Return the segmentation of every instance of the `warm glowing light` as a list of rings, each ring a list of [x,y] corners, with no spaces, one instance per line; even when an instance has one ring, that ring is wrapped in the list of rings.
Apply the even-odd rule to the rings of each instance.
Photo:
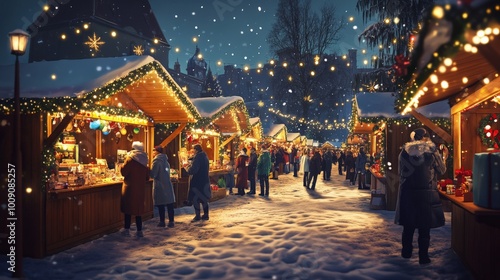
[[[335,67],[333,66],[331,66],[330,69],[331,71],[335,71]]]
[[[388,24],[392,21],[388,18],[387,18],[383,21],[387,24]]]
[[[263,107],[265,105],[263,101],[262,100],[258,102],[258,106],[261,107]]]
[[[198,59],[202,59],[203,57],[203,56],[200,52],[197,57]]]
[[[304,65],[303,61],[302,63],[301,61],[299,64],[300,67],[303,67]]]
[[[116,37],[117,35],[116,31],[112,31],[111,34],[112,37]]]
[[[441,86],[443,89],[447,89],[449,86],[448,82],[447,81],[443,81],[441,82]]]
[[[80,29],[75,29],[75,33],[78,34],[80,34],[81,30],[80,32]]]
[[[395,17],[393,21],[394,21],[395,24],[398,24],[400,21],[399,17]]]
[[[158,42],[160,41],[156,38],[154,38],[153,42],[156,44],[160,43]]]
[[[176,53],[180,52],[180,48],[178,47],[176,47],[175,50]]]
[[[275,61],[274,60],[270,60],[269,64],[270,63],[272,65],[276,64],[275,63]]]
[[[445,73],[446,71],[446,67],[442,65],[440,67],[439,65],[438,71],[441,73]]]
[[[349,18],[350,23],[351,22],[354,21],[354,17],[352,16],[350,17]]]
[[[249,66],[244,66],[244,71],[249,71]]]
[[[66,35],[64,34],[62,34],[61,37],[62,40],[65,40],[66,39]]]
[[[89,25],[88,24],[84,24],[83,27],[84,29],[88,29],[89,27]]]
[[[26,193],[31,194],[32,192],[32,188],[28,187],[27,189],[26,187]]]
[[[270,72],[269,70],[269,75],[274,76],[274,72],[271,70]]]
[[[197,37],[193,37],[192,41],[195,42],[199,41],[198,40],[198,38]]]
[[[438,79],[437,75],[433,74],[430,76],[430,80],[433,84],[437,84],[438,83]]]
[[[153,48],[151,48],[150,51],[151,53],[155,53],[155,49]]]
[[[344,55],[343,54],[342,59],[346,59],[347,57],[348,56]]]
[[[293,80],[292,76],[289,76],[288,79],[290,82]]]
[[[362,54],[365,54],[366,52],[366,50],[364,48],[362,51]]]
[[[465,84],[469,83],[468,82],[468,78],[467,77],[463,77],[462,79],[462,83]]]
[[[258,68],[262,68],[263,66],[263,64],[262,63],[258,63],[257,66]]]
[[[433,17],[435,17],[437,19],[441,19],[443,18],[445,13],[443,7],[439,6],[435,6],[432,12]]]
[[[367,65],[368,64],[368,60],[365,59],[363,62],[364,65]]]
[[[222,65],[222,61],[218,60],[220,61],[217,61],[217,65],[220,66]]]
[[[489,78],[484,78],[483,81],[484,84],[489,84],[490,82]]]
[[[448,58],[444,59],[444,65],[449,67],[450,66],[452,65],[453,61],[451,58]]]
[[[288,65],[288,64],[289,63],[285,62],[282,64],[285,69]]]
[[[52,80],[56,80],[57,78],[58,77],[54,74],[52,74],[51,77]]]
[[[50,8],[48,5],[44,5],[43,8],[43,9],[46,13]]]
[[[310,74],[311,76],[315,76],[315,71],[311,71]]]

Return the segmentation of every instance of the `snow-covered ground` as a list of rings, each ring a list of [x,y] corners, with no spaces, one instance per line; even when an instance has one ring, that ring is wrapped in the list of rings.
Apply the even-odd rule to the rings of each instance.
[[[451,236],[450,213],[446,213],[446,226],[431,230],[430,265],[419,265],[416,249],[411,259],[400,258],[400,239],[402,228],[393,223],[394,211],[369,210],[370,192],[348,185],[343,176],[333,175],[332,181],[324,182],[319,175],[315,192],[307,191],[302,185],[302,180],[289,174],[271,181],[271,189],[269,198],[247,195],[243,197],[232,195],[211,204],[210,221],[191,223],[193,213],[192,206],[176,209],[176,228],[157,228],[158,217],[145,221],[144,238],[124,237],[118,232],[43,259],[24,258],[24,273],[27,279],[286,279],[472,279],[470,272],[466,269],[451,248]],[[1,255],[0,278],[10,276],[6,268],[6,257]]]

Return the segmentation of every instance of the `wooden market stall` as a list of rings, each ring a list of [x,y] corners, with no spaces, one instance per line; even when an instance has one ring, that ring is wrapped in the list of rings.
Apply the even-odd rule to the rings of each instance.
[[[426,19],[408,70],[406,90],[399,96],[398,109],[404,113],[413,113],[415,107],[433,103],[442,100],[448,100],[451,106],[453,157],[453,169],[457,171],[476,170],[472,173],[474,198],[472,202],[465,202],[463,197],[453,195],[441,194],[452,202],[452,223],[451,244],[453,249],[471,270],[477,279],[496,279],[500,274],[500,260],[497,256],[500,249],[500,204],[498,182],[485,180],[480,185],[478,179],[490,168],[493,175],[500,171],[497,164],[490,163],[476,169],[475,154],[498,151],[500,143],[500,104],[500,63],[500,22],[500,4],[496,1],[476,1],[464,6],[435,6],[432,13]],[[487,205],[479,206],[478,194],[490,201]],[[496,195],[496,199],[491,198]]]
[[[254,118],[249,118],[250,128],[247,133],[241,136],[240,139],[244,142],[244,146],[247,147],[248,153],[250,153],[250,148],[253,147],[258,151],[260,150],[259,143],[263,142],[263,128],[262,123],[259,117],[252,117]]]
[[[192,145],[198,143],[202,144],[203,148],[208,155],[210,162],[210,176],[213,183],[217,182],[219,177],[233,174],[226,166],[224,160],[224,153],[228,152],[229,162],[234,162],[234,156],[237,155],[240,142],[240,136],[247,134],[251,126],[249,120],[248,111],[242,97],[236,96],[218,97],[196,98],[190,99],[201,114],[202,118],[193,128],[191,131],[187,131],[188,135],[185,145],[187,151],[191,150]]]
[[[122,180],[119,167],[134,140],[143,142],[145,150],[150,155],[154,144],[154,123],[185,123],[195,121],[200,115],[187,97],[174,82],[160,63],[148,56],[133,56],[131,57],[82,59],[31,63],[22,65],[21,110],[23,136],[21,140],[23,169],[23,211],[30,214],[24,216],[23,236],[25,255],[39,258],[74,246],[117,230],[123,226],[123,215],[120,210],[120,201]],[[1,114],[7,125],[0,126],[0,140],[3,144],[1,163],[11,162],[12,132],[11,118],[13,114],[13,101],[10,97],[13,67],[3,67],[0,79]],[[153,211],[151,181],[145,191],[146,218],[151,218]],[[7,214],[4,208],[0,213],[5,221]],[[0,200],[8,196],[2,194]],[[2,246],[8,242],[2,241]]]
[[[287,140],[287,129],[285,125],[286,124],[272,124],[271,126],[267,127],[264,128],[264,133],[266,140],[270,143],[279,143],[284,144]]]
[[[416,127],[425,127],[431,135],[433,141],[438,145],[446,142],[441,135],[435,132],[435,126],[439,127],[439,132],[450,130],[449,109],[447,102],[440,102],[423,107],[418,109],[420,119],[410,116],[404,116],[395,112],[393,105],[395,100],[393,93],[389,92],[378,92],[374,93],[363,93],[356,96],[353,108],[353,115],[351,129],[351,133],[362,133],[366,139],[370,139],[370,144],[363,143],[357,145],[363,145],[366,149],[375,153],[374,159],[379,162],[370,171],[373,177],[371,179],[371,187],[373,192],[379,194],[385,194],[386,206],[386,210],[395,210],[399,186],[398,167],[398,158],[402,147],[405,143],[410,141],[410,134]],[[433,120],[433,125],[432,129],[426,125],[429,120]]]
[[[287,142],[291,144],[291,145],[295,145],[297,147],[301,146],[301,138],[300,133],[292,132],[287,132]]]

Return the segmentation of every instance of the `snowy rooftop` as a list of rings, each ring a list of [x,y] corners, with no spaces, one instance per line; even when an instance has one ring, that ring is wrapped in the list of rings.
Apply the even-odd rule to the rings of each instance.
[[[260,122],[260,118],[258,117],[252,117],[254,118],[249,118],[250,125],[252,126],[256,125]]]
[[[300,137],[300,133],[290,132],[288,132],[287,135],[287,141],[293,141]]]
[[[110,82],[125,76],[134,70],[154,61],[154,58],[147,56],[127,56],[126,57],[100,58],[69,60],[48,61],[28,63],[20,65],[20,90],[21,97],[28,98],[41,98],[46,97],[50,98],[67,96],[72,97],[85,93],[90,92],[105,85]],[[0,70],[0,98],[13,98],[14,65],[1,65]]]
[[[282,130],[286,129],[286,126],[283,124],[274,124],[269,127],[264,128],[264,132],[265,136],[270,137],[274,137],[279,134]]]
[[[227,97],[216,97],[196,98],[192,98],[191,101],[198,110],[200,112],[201,116],[207,118],[211,118],[222,110],[234,103],[240,101],[244,102],[243,98],[239,96],[231,96]]]
[[[374,117],[397,118],[403,118],[412,117],[409,115],[403,116],[395,111],[394,107],[395,97],[392,92],[378,92],[376,93],[360,93],[355,96],[356,100],[359,117]],[[447,101],[440,101],[417,109],[415,110],[429,118],[450,118],[450,108]]]

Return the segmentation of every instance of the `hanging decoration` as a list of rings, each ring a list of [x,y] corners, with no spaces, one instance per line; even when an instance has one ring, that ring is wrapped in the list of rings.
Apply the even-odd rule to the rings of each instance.
[[[92,39],[89,35],[88,38],[89,40],[83,43],[86,45],[88,45],[91,50],[99,51],[99,47],[106,43],[103,41],[101,41],[101,37],[97,37],[95,33],[94,33]]]
[[[499,133],[500,125],[500,114],[493,113],[488,115],[481,120],[478,127],[478,133],[481,139],[482,144],[488,147],[488,148],[492,148],[496,150],[500,149],[500,131]]]
[[[410,64],[410,60],[408,58],[401,54],[400,54],[395,57],[395,63],[392,67],[394,70],[397,77],[405,76],[408,74],[408,70],[407,69]]]
[[[134,135],[135,134],[139,134],[140,130],[140,128],[139,127],[135,127],[133,130]]]
[[[137,45],[139,46],[134,46],[133,49],[134,54],[138,56],[142,55],[144,52],[144,48],[143,50],[142,45]]]

